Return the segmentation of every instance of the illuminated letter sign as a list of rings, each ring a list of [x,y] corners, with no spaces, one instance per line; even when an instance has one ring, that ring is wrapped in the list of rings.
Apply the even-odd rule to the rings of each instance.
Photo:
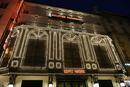
[[[64,69],[64,73],[67,74],[85,74],[85,70],[83,69]]]
[[[75,68],[74,73],[81,74],[85,73],[85,70],[81,69],[76,69]]]
[[[64,18],[66,18],[66,16],[55,13],[49,13],[49,15],[47,16],[51,17]]]
[[[73,70],[69,69],[65,69],[64,72],[66,74],[73,74]]]
[[[80,18],[67,16],[58,14],[59,13],[49,13],[48,15],[49,17],[53,17],[65,19],[71,20],[78,21],[82,22],[83,20]]]
[[[78,21],[81,21],[82,23],[83,20],[79,18],[71,17],[67,16],[67,19]]]

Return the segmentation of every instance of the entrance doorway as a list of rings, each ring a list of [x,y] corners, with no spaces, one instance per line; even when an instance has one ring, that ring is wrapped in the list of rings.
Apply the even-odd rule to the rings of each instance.
[[[99,82],[99,87],[113,87],[112,81],[110,80],[98,80]]]
[[[22,83],[21,87],[42,87],[42,80],[23,80]]]
[[[88,87],[86,84],[86,78],[84,76],[74,75],[66,75],[64,76],[57,76],[56,78],[57,82],[57,86],[55,87]]]
[[[86,87],[85,81],[75,81],[71,80],[73,81],[58,81],[57,83],[57,87]]]

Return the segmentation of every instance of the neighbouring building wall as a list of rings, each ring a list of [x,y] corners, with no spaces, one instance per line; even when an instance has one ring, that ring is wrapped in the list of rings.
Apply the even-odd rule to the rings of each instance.
[[[10,31],[10,29],[11,31],[14,26],[17,20],[17,18],[19,14],[20,8],[22,7],[23,1],[24,0],[0,0],[0,54],[1,56],[1,52],[5,49],[4,48],[3,46],[7,43],[5,42],[7,37],[8,37]]]

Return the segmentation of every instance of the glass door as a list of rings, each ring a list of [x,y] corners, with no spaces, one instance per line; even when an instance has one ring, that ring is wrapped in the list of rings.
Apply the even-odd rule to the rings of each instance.
[[[41,80],[23,80],[22,83],[21,87],[42,87],[43,81]]]
[[[58,81],[57,83],[57,87],[87,87],[85,81]]]
[[[99,82],[99,87],[113,87],[112,81],[110,80],[98,80]]]

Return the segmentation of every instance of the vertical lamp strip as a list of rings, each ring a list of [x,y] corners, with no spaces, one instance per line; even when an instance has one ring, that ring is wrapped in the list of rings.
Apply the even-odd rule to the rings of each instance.
[[[84,36],[84,35],[80,37],[81,39],[81,43],[82,55],[86,63],[87,59],[85,48],[84,39],[83,40]]]
[[[49,59],[52,60],[53,60],[53,32],[50,31],[50,45],[49,43],[50,47],[50,51],[49,49],[50,56]]]
[[[62,58],[63,62],[63,68],[65,68],[65,64],[64,57],[64,45],[63,47],[64,43],[64,34],[62,32],[61,37],[61,48],[62,52],[61,50],[62,55],[61,55],[63,59]]]
[[[79,51],[80,55],[82,64],[81,63],[82,67],[85,67],[85,61],[86,63],[84,53],[84,47],[83,43],[82,36],[78,35],[78,39],[79,37],[78,41],[79,45],[78,43],[79,47],[80,53]]]
[[[48,50],[48,56],[49,60],[48,58],[49,61],[51,56],[49,55],[51,55],[50,50],[51,52],[51,32],[49,30],[49,37]]]
[[[113,65],[113,62],[117,62],[116,61],[113,54],[110,46],[108,42],[107,43],[105,37],[104,40],[104,44],[103,45],[105,48],[109,57],[109,59]]]
[[[49,60],[49,49],[50,45],[49,47],[50,36],[48,31],[46,31],[48,35],[47,40],[46,46],[47,44],[46,53],[46,63],[47,65],[47,61]]]
[[[89,58],[90,61],[94,61],[93,60],[92,54],[90,41],[89,40],[87,35],[86,38],[87,48],[86,52],[88,50],[87,54]]]
[[[58,33],[54,32],[54,38],[53,36],[54,40],[54,59],[58,60],[57,59],[57,56],[58,58],[57,53],[57,34]]]
[[[52,39],[53,37],[52,42],[52,51],[51,49],[52,53],[52,57],[54,61],[55,55],[55,36],[53,31],[52,35]]]
[[[59,59],[62,60],[62,43],[61,32],[59,32],[58,36],[58,40],[59,46],[57,47],[59,47],[58,51],[59,55]]]
[[[88,61],[92,60],[90,58],[90,52],[89,54],[90,50],[88,46],[89,43],[87,41],[87,36],[84,36],[83,38],[84,44],[85,54],[87,58],[85,59]]]
[[[27,35],[29,31],[28,29],[25,29],[25,31],[23,39],[23,43],[21,48],[22,48],[20,52],[21,52],[21,56],[23,59],[24,55],[24,51],[26,42],[27,36]]]
[[[60,55],[59,50],[59,46],[60,48],[59,43],[59,31],[56,35],[56,43],[57,41],[56,46],[57,51],[56,49],[57,56],[56,59],[59,60],[60,60],[60,58],[59,53]]]
[[[86,39],[88,43],[88,48],[90,52],[91,61],[96,61],[94,60],[96,57],[94,51],[93,44],[90,37],[88,36],[86,36]]]
[[[21,57],[21,52],[20,52],[22,48],[23,47],[21,47],[24,41],[23,42],[24,33],[25,35],[25,31],[26,30],[22,29],[22,33],[20,37],[19,44],[18,48],[17,49],[16,55],[17,57]]]
[[[20,46],[21,37],[23,34],[23,29],[20,28],[19,32],[19,36],[18,36],[16,41],[17,41],[16,47],[14,51],[14,55],[17,59],[19,57],[19,53],[18,49],[20,49],[19,46],[20,48],[19,44]]]
[[[112,42],[108,41],[108,39],[106,40],[109,46],[109,49],[112,51],[110,51],[113,58],[115,62],[119,62],[118,58],[120,57],[115,53],[114,44],[113,46]]]
[[[20,53],[20,57],[23,57],[23,53],[25,42],[27,35],[28,29],[24,29],[24,33],[22,37],[24,38],[22,38],[23,40],[22,41]]]

